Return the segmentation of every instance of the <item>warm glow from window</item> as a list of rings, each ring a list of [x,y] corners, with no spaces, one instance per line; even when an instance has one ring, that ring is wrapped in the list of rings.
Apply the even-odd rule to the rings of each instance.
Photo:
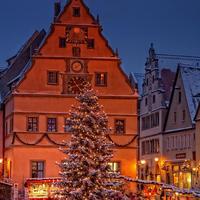
[[[112,172],[119,172],[120,170],[120,163],[118,162],[109,162],[108,165],[109,165]]]
[[[74,33],[80,33],[80,28],[74,28]]]
[[[1,157],[0,162],[1,165],[3,163],[3,159]]]
[[[154,160],[156,161],[154,162],[158,162],[159,160],[160,159],[156,157]]]
[[[146,161],[145,160],[141,160],[141,164],[146,164]]]

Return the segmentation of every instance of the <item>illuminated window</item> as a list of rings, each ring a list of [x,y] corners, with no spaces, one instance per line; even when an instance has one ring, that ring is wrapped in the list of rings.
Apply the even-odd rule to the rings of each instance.
[[[44,178],[44,161],[32,161],[31,164],[31,174],[32,178]]]
[[[120,166],[121,168],[120,163],[121,162],[109,162],[108,164],[110,167],[110,171],[113,172],[120,172]]]
[[[73,10],[73,16],[76,17],[80,17],[80,7],[74,7]]]
[[[177,188],[179,185],[179,173],[177,172],[175,173],[173,173],[173,183]]]
[[[48,83],[49,85],[53,85],[58,84],[58,72],[56,71],[50,71],[46,72],[48,73]]]
[[[96,82],[96,86],[107,86],[107,73],[97,73],[95,74],[96,80],[95,79]]]
[[[70,127],[68,123],[68,118],[65,118],[64,121],[64,130],[65,132],[69,132],[70,131]]]
[[[61,48],[65,48],[66,46],[66,39],[64,38],[59,38],[59,47]]]
[[[27,131],[30,132],[37,132],[38,130],[38,117],[28,117],[27,120],[28,120],[27,125]]]
[[[125,120],[117,119],[115,121],[115,133],[118,134],[124,134],[126,132],[125,129]]]
[[[80,57],[81,53],[81,49],[78,47],[73,47],[72,49],[72,53],[74,57]]]
[[[47,131],[50,132],[57,132],[57,119],[55,118],[48,118],[47,121]]]

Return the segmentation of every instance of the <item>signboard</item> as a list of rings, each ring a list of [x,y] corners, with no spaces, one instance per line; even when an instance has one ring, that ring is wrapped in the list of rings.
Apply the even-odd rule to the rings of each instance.
[[[178,153],[180,154],[176,154],[176,159],[185,159],[186,157],[186,153]]]
[[[55,183],[59,181],[58,179],[42,179],[38,180],[34,179],[31,179],[26,181],[27,191],[28,195],[28,199],[33,200],[39,199],[46,200],[53,199],[55,192],[57,189],[55,185]]]

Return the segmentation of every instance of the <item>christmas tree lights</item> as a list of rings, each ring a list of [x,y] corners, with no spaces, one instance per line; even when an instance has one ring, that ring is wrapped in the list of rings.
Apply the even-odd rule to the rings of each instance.
[[[113,144],[107,137],[110,131],[108,127],[108,119],[105,112],[103,111],[103,107],[99,105],[97,96],[91,87],[87,86],[76,98],[79,103],[78,107],[73,105],[71,110],[70,110],[66,128],[71,135],[71,139],[69,143],[65,142],[63,147],[59,149],[68,156],[60,163],[59,163],[61,180],[58,184],[57,198],[61,199],[80,200],[108,200],[112,199],[115,200],[128,199],[122,192],[122,188],[124,181],[120,174],[112,172],[110,167],[108,164],[111,160],[113,156],[113,149],[112,151]]]

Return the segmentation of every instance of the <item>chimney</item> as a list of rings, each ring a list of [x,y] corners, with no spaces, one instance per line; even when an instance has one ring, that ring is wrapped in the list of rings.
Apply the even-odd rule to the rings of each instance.
[[[60,13],[61,9],[61,5],[60,1],[57,0],[54,4],[54,22]]]

